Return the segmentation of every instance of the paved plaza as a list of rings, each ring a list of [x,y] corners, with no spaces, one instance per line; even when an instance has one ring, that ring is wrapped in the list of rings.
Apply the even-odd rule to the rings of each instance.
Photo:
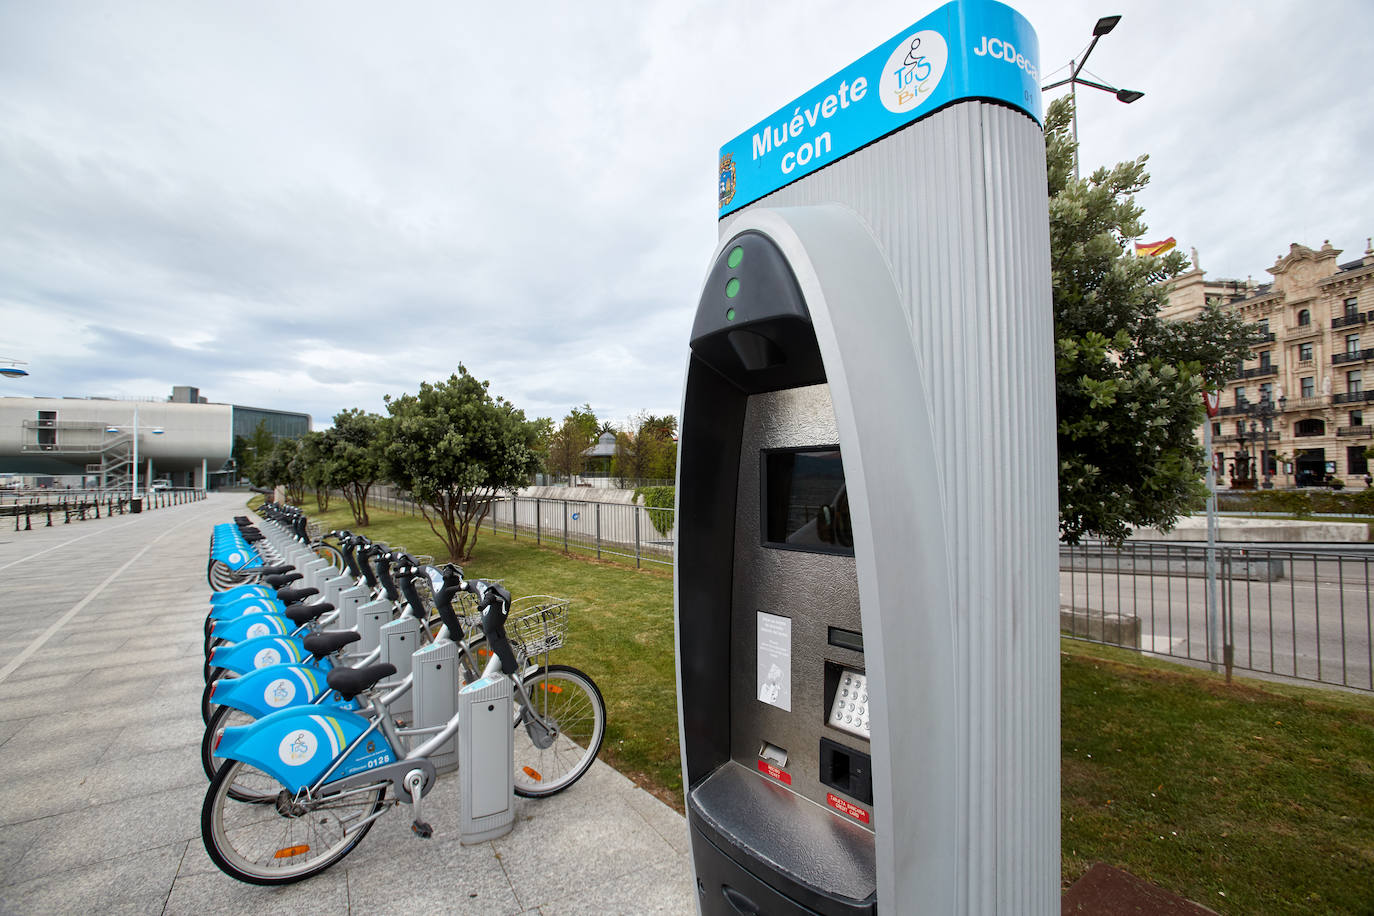
[[[516,828],[502,839],[467,847],[459,845],[458,774],[445,776],[426,799],[425,813],[436,832],[428,841],[412,837],[408,805],[386,814],[348,859],[318,877],[279,889],[242,884],[220,873],[204,853],[198,824],[207,782],[201,768],[202,627],[209,595],[204,570],[211,527],[243,512],[243,494],[222,494],[194,504],[16,532],[0,525],[0,914],[93,913],[107,914],[442,913],[521,914],[691,913],[694,909],[685,821],[681,816],[600,761],[577,785],[548,800],[517,799]]]

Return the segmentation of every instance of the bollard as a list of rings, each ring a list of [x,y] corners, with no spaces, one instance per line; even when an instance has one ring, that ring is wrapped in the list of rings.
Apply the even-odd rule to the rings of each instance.
[[[52,519],[52,507],[51,503],[45,503],[46,517],[46,527],[52,527],[53,524]]]
[[[25,530],[32,530],[31,519],[31,515],[32,505],[25,505]]]

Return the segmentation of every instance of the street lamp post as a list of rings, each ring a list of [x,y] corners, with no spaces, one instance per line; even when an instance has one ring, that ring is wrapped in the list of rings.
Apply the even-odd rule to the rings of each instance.
[[[1077,121],[1076,86],[1080,84],[1113,93],[1120,102],[1129,104],[1143,97],[1144,93],[1140,91],[1121,89],[1096,81],[1080,78],[1087,60],[1100,38],[1113,30],[1122,17],[1118,14],[1100,18],[1094,26],[1092,41],[1081,57],[1070,61],[1070,76],[1045,86],[1041,91],[1047,91],[1065,85],[1069,85],[1073,104],[1073,115],[1072,128],[1074,144],[1074,176],[1076,181],[1079,177],[1079,163]]]
[[[1274,487],[1268,456],[1269,437],[1273,429],[1274,417],[1278,415],[1286,404],[1286,397],[1279,397],[1279,410],[1275,410],[1271,397],[1265,396],[1250,412],[1252,416],[1258,418],[1260,425],[1259,431],[1262,442],[1260,454],[1261,470],[1263,478],[1262,488],[1269,489]],[[1250,423],[1252,440],[1256,433],[1256,420],[1252,419]]]
[[[131,461],[132,465],[131,480],[131,500],[138,498],[139,447],[139,420],[138,405],[135,403],[131,427],[132,439],[132,450]],[[161,434],[165,431],[160,427],[154,427],[149,431],[156,436]],[[109,426],[105,430],[112,433],[121,431],[121,427]]]

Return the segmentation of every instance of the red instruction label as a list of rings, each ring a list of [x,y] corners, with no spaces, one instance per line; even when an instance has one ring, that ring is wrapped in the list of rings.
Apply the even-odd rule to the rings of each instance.
[[[827,793],[826,802],[836,810],[865,824],[870,822],[869,812],[831,793]]]
[[[757,763],[758,770],[768,776],[785,784],[790,786],[792,783],[791,775],[765,760],[759,759]]]

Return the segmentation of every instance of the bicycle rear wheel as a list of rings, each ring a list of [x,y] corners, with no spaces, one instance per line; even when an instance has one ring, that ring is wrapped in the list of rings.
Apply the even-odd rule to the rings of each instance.
[[[230,797],[230,788],[246,786],[254,774],[270,781],[269,777],[240,761],[232,760],[219,769],[206,794],[201,817],[202,838],[209,858],[226,874],[246,883],[265,885],[287,884],[319,874],[347,855],[364,838],[374,821],[368,819],[385,805],[386,782],[317,799],[299,799],[273,781],[274,794],[261,793],[259,802],[239,802]]]
[[[588,675],[570,666],[552,665],[539,669],[523,681],[531,706],[520,710],[515,723],[514,746],[514,792],[525,797],[546,797],[562,791],[575,782],[592,766],[604,738],[606,721],[605,704],[599,690]]]

